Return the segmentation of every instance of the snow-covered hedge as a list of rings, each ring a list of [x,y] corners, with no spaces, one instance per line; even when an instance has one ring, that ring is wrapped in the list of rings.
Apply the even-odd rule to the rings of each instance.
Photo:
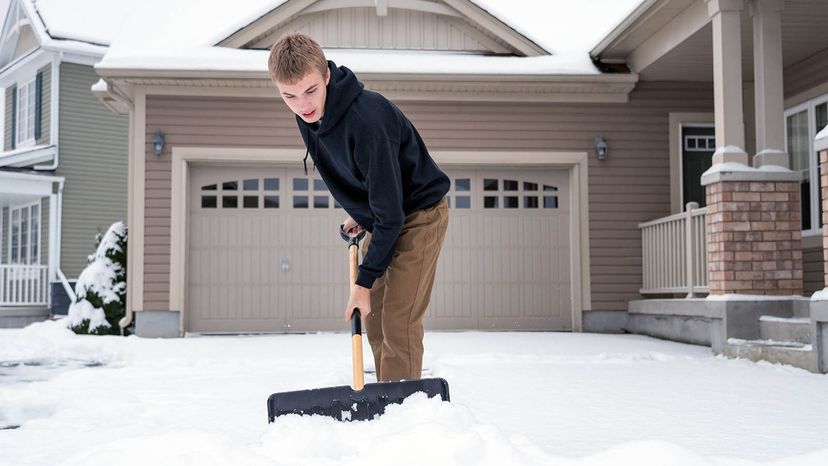
[[[81,272],[75,287],[75,293],[78,300],[69,307],[67,324],[75,333],[92,334],[120,334],[118,322],[125,315],[126,301],[127,229],[123,222],[116,222],[103,234],[98,234],[96,238],[97,249],[88,259],[89,265]]]

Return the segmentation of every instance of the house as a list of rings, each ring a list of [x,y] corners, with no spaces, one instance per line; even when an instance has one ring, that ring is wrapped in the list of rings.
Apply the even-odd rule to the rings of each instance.
[[[431,329],[528,329],[571,331],[631,331],[713,346],[715,352],[764,351],[739,340],[759,340],[765,314],[820,328],[810,315],[808,295],[824,287],[815,139],[828,97],[828,40],[822,32],[828,13],[821,3],[807,0],[647,0],[629,3],[619,25],[607,24],[589,53],[562,51],[547,22],[566,4],[456,0],[409,2],[314,0],[248,2],[249,10],[219,6],[205,8],[188,23],[186,15],[134,15],[132,31],[117,39],[96,69],[102,80],[94,90],[113,111],[130,115],[130,239],[128,312],[139,335],[174,336],[190,333],[311,331],[339,329],[347,282],[344,248],[334,230],[344,216],[316,174],[302,171],[303,146],[292,116],[269,81],[266,66],[268,48],[286,31],[303,31],[317,38],[332,61],[352,68],[367,86],[388,96],[413,120],[435,158],[451,178],[451,219],[427,322]],[[688,295],[721,299],[641,299]],[[820,350],[806,351],[799,347],[810,365]],[[684,212],[691,201],[700,207]]]
[[[71,288],[69,279],[77,277],[86,264],[86,256],[93,251],[95,235],[115,221],[126,217],[126,202],[128,117],[113,114],[96,99],[90,88],[98,78],[92,66],[103,57],[112,32],[88,25],[69,27],[66,4],[54,1],[11,0],[0,38],[0,85],[4,99],[4,132],[0,166],[0,326],[22,326],[55,313],[65,313]],[[110,23],[117,23],[122,12],[112,8],[103,15]]]

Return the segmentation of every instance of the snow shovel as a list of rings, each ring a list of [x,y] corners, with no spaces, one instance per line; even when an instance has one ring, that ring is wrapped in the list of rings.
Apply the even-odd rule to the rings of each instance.
[[[355,308],[351,321],[353,372],[354,379],[353,386],[343,386],[295,391],[272,394],[267,401],[269,423],[274,422],[276,417],[289,414],[304,414],[329,416],[341,421],[370,420],[383,414],[387,405],[402,403],[405,398],[418,392],[424,392],[429,398],[439,396],[444,401],[449,401],[449,389],[447,381],[441,378],[434,378],[395,382],[364,383],[361,320],[359,310]],[[340,235],[348,243],[350,264],[350,284],[355,282],[358,270],[358,254],[359,242],[365,235],[364,231],[354,237],[347,235],[340,225]]]

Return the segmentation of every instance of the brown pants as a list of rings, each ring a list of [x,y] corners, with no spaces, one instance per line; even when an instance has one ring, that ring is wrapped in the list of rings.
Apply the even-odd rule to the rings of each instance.
[[[383,276],[375,281],[371,290],[371,312],[364,323],[375,360],[377,381],[419,380],[421,376],[423,352],[423,321],[433,286],[438,258],[448,225],[448,214],[447,201],[443,199],[434,206],[408,215],[397,241],[392,261]],[[370,242],[370,233],[364,242],[363,255],[367,253]]]

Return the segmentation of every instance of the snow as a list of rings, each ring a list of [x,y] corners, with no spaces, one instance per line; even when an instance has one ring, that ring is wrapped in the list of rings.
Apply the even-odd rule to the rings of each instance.
[[[619,24],[640,4],[643,0],[592,0],[579,2],[570,0],[546,0],[542,2],[535,0],[472,0],[479,6],[500,19],[551,53],[584,52],[591,50]]]
[[[329,58],[358,72],[421,73],[582,74],[598,74],[587,51],[637,6],[640,0],[595,0],[590,4],[560,0],[540,3],[529,0],[479,0],[478,5],[499,16],[511,26],[524,33],[554,55],[537,57],[490,57],[453,53],[417,53],[394,51],[341,50],[335,49],[325,50]],[[245,71],[266,72],[267,52],[213,47],[217,43],[284,1],[278,0],[241,0],[237,2],[200,2],[198,8],[190,8],[185,1],[146,0],[125,25],[124,30],[114,41],[98,68]],[[165,11],[165,15],[156,15],[154,11]]]
[[[21,427],[0,432],[0,464],[57,465],[228,465],[387,465],[391,459],[398,465],[761,465],[828,465],[828,376],[813,374],[793,367],[713,357],[709,349],[630,335],[471,332],[426,334],[425,374],[448,379],[453,400],[450,404],[416,395],[375,421],[346,423],[318,417],[285,416],[267,425],[265,399],[273,392],[341,385],[350,382],[350,335],[328,333],[299,335],[194,337],[171,340],[73,335],[59,322],[44,322],[19,330],[0,329],[0,424]],[[40,366],[9,363],[35,360],[51,362]],[[366,368],[371,368],[368,344],[364,345]]]
[[[586,54],[525,57],[482,56],[462,53],[448,53],[338,49],[329,49],[324,51],[327,58],[358,73],[425,73],[482,74],[600,74]],[[172,49],[144,55],[118,55],[110,52],[98,66],[99,69],[112,68],[186,70],[241,71],[266,73],[268,51],[258,50],[237,50],[222,48],[199,47],[183,51]]]
[[[708,295],[705,299],[709,301],[778,301],[782,300],[786,301],[793,300],[806,300],[808,299],[800,296],[780,295],[759,295],[737,294],[726,294],[722,295]]]
[[[50,36],[54,38],[71,39],[95,44],[108,45],[117,34],[127,16],[135,7],[134,2],[127,0],[34,0],[34,4],[47,28]]]
[[[811,296],[811,300],[814,301],[828,301],[828,287],[820,290],[816,292]]]
[[[791,324],[798,323],[800,324],[805,323],[810,323],[810,318],[786,318],[774,316],[761,316],[760,321],[768,322],[789,323],[793,323]]]
[[[816,136],[815,139],[817,140],[825,138],[828,139],[828,126],[827,126],[821,130]]]

